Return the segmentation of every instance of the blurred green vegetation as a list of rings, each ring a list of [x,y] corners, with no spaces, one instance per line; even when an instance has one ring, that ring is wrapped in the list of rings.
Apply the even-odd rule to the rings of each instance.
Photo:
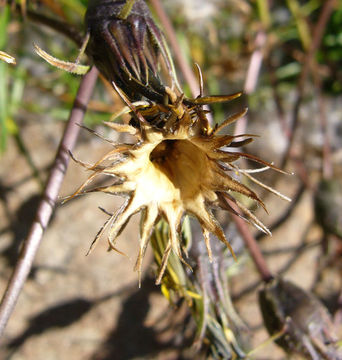
[[[8,131],[7,117],[8,109],[7,103],[8,101],[8,92],[7,85],[8,81],[7,77],[6,66],[7,66],[5,62],[0,61],[0,127],[1,131],[0,136],[0,152],[4,151],[6,144],[6,139]],[[6,48],[7,42],[7,33],[6,29],[8,25],[9,19],[9,8],[7,7],[3,9],[0,15],[0,49]]]
[[[318,52],[317,56],[319,63],[328,67],[331,72],[331,76],[325,78],[324,83],[324,89],[329,92],[336,94],[340,94],[342,91],[342,2],[339,8],[332,16],[328,24],[326,30],[323,40],[322,45],[322,49]]]
[[[79,85],[80,78],[52,67],[39,58],[34,51],[33,43],[36,43],[58,58],[73,61],[78,56],[78,46],[70,40],[52,30],[47,26],[33,20],[29,13],[38,13],[50,18],[69,23],[76,27],[83,35],[83,19],[86,9],[87,1],[78,0],[70,1],[65,0],[56,2],[48,0],[44,1],[33,1],[26,5],[25,9],[28,13],[22,13],[20,7],[25,1],[17,1],[16,7],[14,2],[0,7],[0,49],[15,57],[16,65],[8,64],[0,60],[0,152],[3,153],[6,149],[8,135],[20,136],[20,128],[35,115],[38,120],[44,117],[44,121],[67,121],[71,106]],[[110,102],[107,92],[102,86],[98,86],[94,101],[95,108],[105,108],[100,111],[88,111],[85,121],[87,125],[92,126],[108,119],[111,113],[110,106],[97,99],[106,99]]]
[[[276,87],[287,91],[295,86],[302,68],[303,58],[312,41],[312,29],[320,13],[324,2],[317,0],[304,1],[294,0],[268,2],[264,0],[247,1],[219,0],[215,1],[187,2],[182,8],[177,0],[173,3],[163,2],[175,27],[184,54],[191,65],[196,62],[201,66],[204,76],[207,93],[227,93],[242,90],[250,57],[255,48],[255,34],[262,29],[268,34],[264,51],[264,66],[260,75],[259,88],[264,90],[253,95],[250,106],[259,102],[258,94],[271,93],[271,74]],[[30,12],[69,23],[84,33],[83,19],[87,5],[87,0],[31,1],[19,0],[2,6],[0,16],[0,49],[13,55],[17,60],[16,66],[0,62],[0,124],[1,128],[0,147],[1,153],[5,150],[7,137],[18,130],[18,115],[27,112],[31,114],[48,114],[52,121],[65,121],[80,80],[77,76],[65,73],[46,64],[34,53],[32,43],[34,42],[57,58],[73,61],[77,57],[78,47],[70,40],[32,19]],[[315,55],[322,73],[325,92],[337,94],[341,91],[342,18],[341,0],[338,5],[325,30],[322,49]],[[86,117],[86,125],[93,126],[109,118],[110,111],[89,111]],[[99,85],[95,96],[101,109],[106,109],[106,103],[111,102],[111,97],[105,89]],[[219,104],[214,107],[215,120],[222,121],[225,105]],[[185,91],[188,87],[183,83]],[[33,96],[25,96],[28,92]]]

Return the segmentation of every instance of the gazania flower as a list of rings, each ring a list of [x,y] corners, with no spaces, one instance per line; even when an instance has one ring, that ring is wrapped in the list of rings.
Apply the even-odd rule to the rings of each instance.
[[[92,166],[80,163],[93,172],[88,179],[71,197],[83,193],[93,191],[122,195],[127,198],[115,214],[111,215],[97,235],[90,249],[90,251],[107,228],[110,248],[118,251],[116,247],[117,238],[132,215],[138,212],[142,212],[142,224],[139,250],[135,268],[140,276],[143,257],[152,231],[157,221],[162,217],[169,224],[169,240],[164,252],[156,284],[160,283],[165,270],[170,252],[174,252],[184,263],[180,233],[183,218],[187,214],[196,217],[201,226],[209,257],[211,258],[210,233],[214,235],[228,247],[235,258],[234,253],[222,229],[211,211],[214,206],[233,211],[226,201],[226,197],[238,204],[250,221],[267,233],[267,228],[246,208],[232,197],[234,193],[239,193],[254,200],[264,208],[263,203],[253,191],[233,177],[234,173],[241,172],[234,162],[241,157],[249,158],[271,167],[273,166],[245,153],[230,151],[235,147],[243,145],[251,141],[250,135],[233,136],[219,134],[223,128],[244,114],[246,110],[230,117],[220,125],[212,129],[209,125],[201,105],[206,102],[227,101],[241,94],[218,97],[205,97],[186,101],[181,97],[177,97],[170,89],[166,89],[170,103],[166,105],[141,105],[134,107],[120,90],[116,89],[130,107],[132,115],[136,118],[135,126],[127,124],[106,123],[112,130],[136,135],[137,142],[130,144],[113,144],[113,149]],[[83,190],[97,175],[107,175],[115,178],[111,185],[88,190]],[[158,123],[158,119],[164,121],[162,126]]]

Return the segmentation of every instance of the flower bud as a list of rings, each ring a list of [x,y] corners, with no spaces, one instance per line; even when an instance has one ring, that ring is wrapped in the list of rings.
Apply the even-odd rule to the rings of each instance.
[[[96,66],[110,82],[115,82],[117,86],[121,88],[131,100],[137,100],[144,97],[154,101],[162,102],[165,96],[165,85],[173,89],[176,82],[172,62],[163,35],[152,19],[149,9],[143,0],[130,1],[118,0],[90,0],[86,15],[86,22],[87,30],[90,36],[87,52],[91,55]],[[167,81],[162,82],[160,68],[162,64],[166,70]]]
[[[281,334],[275,342],[287,352],[300,355],[307,359],[341,359],[341,354],[336,346],[337,339],[334,330],[331,318],[327,310],[319,300],[312,294],[304,290],[292,283],[281,279],[275,279],[259,292],[259,302],[265,325],[270,335]]]

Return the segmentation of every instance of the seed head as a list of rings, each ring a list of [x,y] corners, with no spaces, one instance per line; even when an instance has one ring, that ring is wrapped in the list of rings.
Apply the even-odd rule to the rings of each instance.
[[[142,212],[142,225],[139,251],[135,268],[140,274],[143,259],[150,235],[158,219],[164,218],[169,226],[169,240],[164,252],[157,280],[160,284],[171,250],[184,262],[180,232],[183,218],[187,214],[197,218],[201,226],[208,253],[211,260],[211,251],[209,234],[212,233],[229,248],[234,257],[236,257],[221,227],[210,210],[215,206],[234,212],[226,201],[226,196],[239,205],[249,220],[264,231],[268,232],[267,228],[247,209],[233,197],[233,193],[239,193],[254,200],[264,208],[264,205],[255,192],[234,178],[234,174],[241,171],[234,162],[243,156],[271,167],[273,166],[245,153],[231,151],[236,147],[249,143],[253,139],[247,134],[236,136],[218,134],[223,128],[244,114],[246,110],[232,116],[220,125],[212,129],[206,119],[205,112],[198,103],[228,100],[239,95],[194,99],[192,106],[185,103],[183,97],[178,97],[170,89],[166,88],[170,101],[169,105],[143,105],[135,106],[126,101],[132,109],[132,113],[137,119],[135,125],[118,124],[111,122],[106,124],[114,130],[135,135],[138,141],[132,144],[113,144],[113,149],[95,164],[91,166],[84,165],[93,173],[88,179],[72,196],[91,191],[98,191],[126,196],[126,200],[117,212],[109,218],[92,244],[92,248],[108,226],[110,230],[108,236],[110,248],[116,250],[117,238],[132,215],[138,212]],[[113,177],[114,181],[111,185],[88,190],[83,190],[94,178],[101,174]],[[162,126],[157,122],[162,119]]]

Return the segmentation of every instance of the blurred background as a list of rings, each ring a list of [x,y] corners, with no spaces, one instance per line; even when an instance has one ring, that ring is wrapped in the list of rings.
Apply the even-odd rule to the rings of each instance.
[[[265,236],[252,228],[271,271],[314,293],[328,308],[341,339],[342,275],[342,12],[342,1],[296,0],[278,1],[254,0],[160,0],[175,32],[185,62],[193,69],[196,61],[203,71],[205,95],[226,94],[244,90],[244,96],[230,103],[212,105],[213,122],[220,123],[230,114],[248,105],[247,117],[231,127],[231,132],[245,132],[260,135],[246,150],[294,175],[263,172],[257,177],[293,200],[289,203],[257,189],[270,214],[254,209],[263,222],[272,229],[273,237]],[[150,250],[145,261],[142,288],[138,288],[137,274],[133,270],[139,235],[139,219],[135,216],[119,239],[119,247],[128,257],[106,252],[107,242],[104,238],[89,257],[85,255],[94,237],[107,217],[98,207],[112,212],[120,206],[123,199],[102,194],[92,194],[58,206],[46,232],[28,280],[6,330],[2,352],[5,359],[149,359],[180,359],[197,358],[192,345],[195,328],[187,307],[180,303],[171,305],[154,284],[155,268]],[[16,65],[0,61],[0,288],[2,294],[18,257],[18,252],[33,220],[38,202],[80,82],[80,77],[59,70],[44,62],[34,51],[34,43],[60,60],[75,61],[79,50],[78,44],[50,24],[55,19],[84,34],[83,20],[87,5],[87,0],[0,1],[0,49],[16,58]],[[240,260],[228,268],[226,275],[230,296],[250,338],[250,346],[253,350],[268,339],[258,303],[258,294],[262,281],[229,215],[220,212],[216,215],[224,225],[227,237],[237,251]],[[101,124],[122,107],[122,103],[104,80],[99,79],[85,118],[85,125],[113,140],[121,140]],[[82,129],[73,155],[88,163],[95,162],[108,151],[110,145]],[[63,183],[61,198],[73,192],[88,176],[76,162],[71,162]],[[284,351],[270,341],[252,354],[251,359],[286,359]],[[178,77],[187,96],[191,96],[190,89],[175,60]],[[155,19],[163,30],[163,24],[153,5],[158,1],[149,4]],[[203,241],[194,221],[192,241]],[[85,55],[81,63],[90,63]]]

